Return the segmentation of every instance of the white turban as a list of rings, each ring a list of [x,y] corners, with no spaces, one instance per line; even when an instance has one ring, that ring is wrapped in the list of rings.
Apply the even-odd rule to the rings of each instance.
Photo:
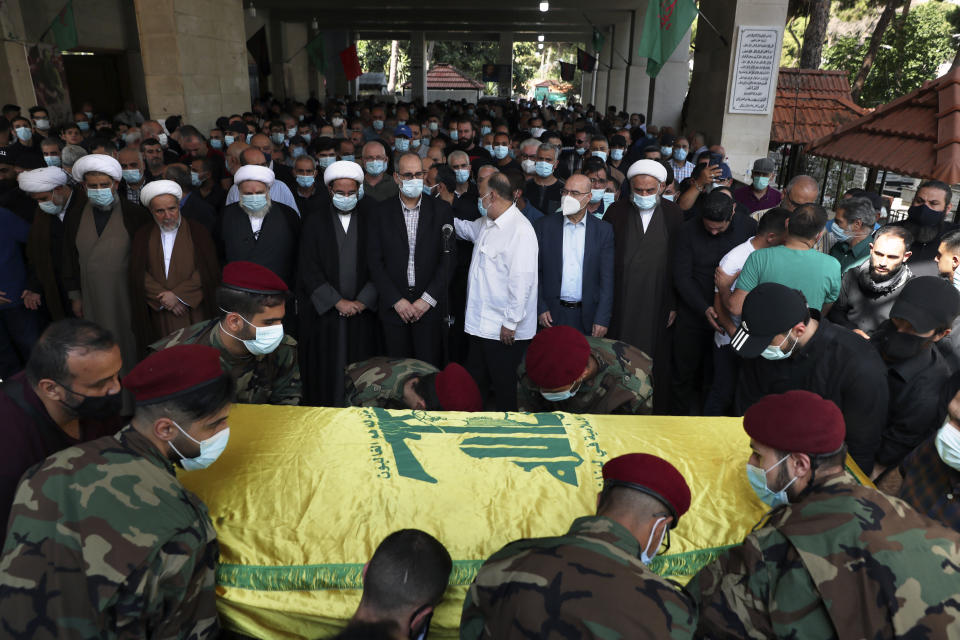
[[[49,192],[58,187],[65,185],[68,177],[65,171],[57,167],[45,167],[23,172],[17,178],[20,189],[28,193],[38,193]]]
[[[360,186],[364,180],[363,170],[358,163],[350,161],[338,161],[333,163],[324,170],[324,182],[328,187],[332,181],[339,179],[354,179]]]
[[[146,184],[140,191],[140,201],[144,206],[149,208],[151,201],[156,197],[162,195],[172,195],[176,197],[179,202],[183,195],[181,187],[175,182],[168,180],[156,180]]]
[[[118,181],[122,178],[122,169],[120,163],[112,157],[104,154],[89,154],[82,157],[75,162],[72,168],[72,174],[75,180],[79,182],[83,182],[85,174],[89,172],[96,172],[103,173]]]
[[[667,177],[666,168],[660,162],[649,159],[644,159],[634,162],[629,168],[627,174],[627,179],[631,179],[638,175],[648,175],[654,177],[661,183],[666,181]]]
[[[269,188],[274,183],[275,175],[273,171],[266,167],[258,165],[246,165],[238,169],[234,176],[234,183],[237,185],[249,180],[261,182]]]

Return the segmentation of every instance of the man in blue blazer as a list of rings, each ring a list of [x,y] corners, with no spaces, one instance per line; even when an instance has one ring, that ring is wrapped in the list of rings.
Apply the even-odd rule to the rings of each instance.
[[[565,325],[573,327],[587,335],[602,337],[606,335],[611,318],[614,290],[614,239],[612,226],[586,212],[591,196],[591,182],[585,175],[575,174],[568,179],[561,193],[561,215],[547,215],[533,224],[539,243],[538,322],[543,327]]]

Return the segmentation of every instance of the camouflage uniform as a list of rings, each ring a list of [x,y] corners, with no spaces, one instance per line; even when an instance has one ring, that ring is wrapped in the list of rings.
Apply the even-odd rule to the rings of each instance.
[[[576,519],[567,534],[559,537],[521,540],[508,544],[484,563],[466,596],[460,627],[460,640],[534,638],[547,640],[582,638],[609,640],[624,638],[692,638],[696,625],[696,610],[692,599],[677,585],[656,575],[639,560],[640,544],[625,527],[606,517],[595,516]]]
[[[159,640],[216,638],[220,631],[215,606],[215,571],[218,554],[216,534],[204,504],[177,481],[173,465],[143,436],[128,426],[113,437],[106,437],[60,451],[27,472],[18,487],[0,567],[0,637],[37,640],[49,638],[74,639],[150,638]]]
[[[750,534],[743,543],[727,551],[697,574],[687,587],[700,604],[700,632],[712,638],[766,638],[779,637],[820,639],[960,638],[960,535],[913,510],[905,502],[861,485],[844,472],[818,479],[800,502],[771,511],[764,526]]]
[[[424,376],[440,371],[431,364],[418,360],[409,358],[403,359],[379,356],[348,365],[345,370],[346,406],[365,407],[375,407],[391,409],[406,409],[403,399],[403,385],[412,376]]]
[[[521,364],[518,370],[518,406],[520,411],[537,412],[562,411],[572,413],[601,414],[649,414],[652,409],[652,360],[640,350],[624,342],[587,336],[592,356],[599,366],[596,375],[582,384],[575,396],[565,401],[557,402],[547,401],[526,374],[525,363]]]
[[[299,405],[302,397],[302,387],[299,370],[296,340],[286,335],[273,352],[260,356],[249,354],[239,357],[232,354],[227,350],[220,339],[218,328],[219,319],[201,322],[177,331],[149,346],[150,350],[155,352],[179,344],[206,344],[217,348],[221,354],[221,363],[234,379],[237,387],[236,402],[250,404]]]

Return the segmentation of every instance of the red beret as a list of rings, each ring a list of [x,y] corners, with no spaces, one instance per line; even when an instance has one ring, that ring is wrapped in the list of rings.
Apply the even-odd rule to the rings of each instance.
[[[837,405],[815,393],[803,390],[794,390],[781,394],[766,395],[745,411],[743,422],[746,433],[757,442],[784,452],[814,454],[823,454],[837,451],[845,440],[845,424],[843,415]]]
[[[456,411],[477,412],[482,410],[482,398],[478,386],[467,370],[459,364],[451,363],[435,376],[435,389],[442,408],[446,411]]]
[[[122,381],[123,386],[132,392],[138,405],[162,402],[200,388],[219,379],[224,373],[220,361],[220,352],[215,348],[209,346],[196,344],[182,344],[173,346],[150,355],[138,364]]]
[[[587,366],[591,350],[586,337],[579,331],[571,327],[560,325],[539,331],[528,348],[525,357],[527,375],[534,384],[543,389],[557,389],[571,384],[582,375]]]
[[[223,270],[222,284],[226,287],[250,293],[261,294],[277,294],[287,292],[288,288],[285,282],[268,268],[252,262],[244,261],[236,261],[227,264]]]
[[[649,494],[664,504],[670,511],[674,518],[671,528],[676,526],[680,517],[688,511],[691,500],[690,490],[682,474],[671,464],[658,456],[642,453],[632,453],[619,456],[608,461],[602,468],[604,488],[612,486],[625,486]]]

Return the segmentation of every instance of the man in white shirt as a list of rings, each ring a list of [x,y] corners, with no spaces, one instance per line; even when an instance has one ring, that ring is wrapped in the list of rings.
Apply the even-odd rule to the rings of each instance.
[[[479,195],[480,209],[486,214],[473,221],[455,219],[456,232],[460,238],[475,243],[468,276],[467,303],[465,317],[465,331],[471,337],[467,367],[484,395],[492,384],[495,397],[494,406],[497,411],[515,411],[517,407],[517,368],[523,358],[526,348],[536,333],[537,312],[538,246],[534,228],[513,203],[514,196],[508,177],[498,172],[489,178],[485,191]]]

